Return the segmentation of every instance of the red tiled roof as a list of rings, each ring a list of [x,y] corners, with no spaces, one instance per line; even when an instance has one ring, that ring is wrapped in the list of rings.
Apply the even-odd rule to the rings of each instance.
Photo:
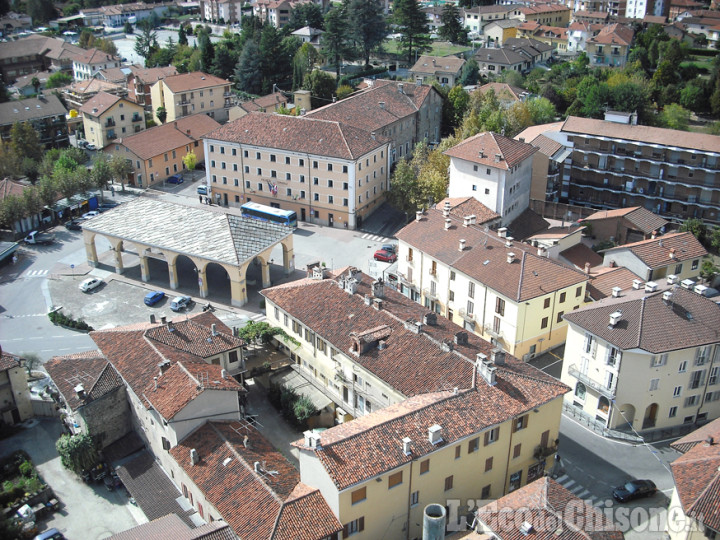
[[[582,270],[585,268],[586,263],[589,263],[591,267],[602,264],[603,258],[583,243],[579,243],[571,247],[560,252],[560,255],[576,267]]]
[[[83,64],[93,65],[94,64],[99,64],[105,62],[112,62],[119,63],[121,58],[109,54],[94,48],[86,50],[83,54],[77,55],[73,61]]]
[[[517,240],[524,241],[529,237],[542,232],[548,229],[551,225],[544,218],[529,208],[527,208],[507,226],[509,235]]]
[[[107,540],[141,540],[155,538],[163,538],[175,540],[235,540],[236,536],[227,524],[220,521],[209,523],[193,529],[188,526],[177,514],[171,513],[157,519],[142,524],[111,536]]]
[[[87,403],[99,398],[111,391],[122,386],[122,381],[117,373],[99,351],[90,351],[80,354],[55,357],[43,365],[71,410],[76,410]],[[75,387],[82,384],[87,398],[82,399],[78,398]]]
[[[446,155],[484,165],[507,170],[530,157],[538,149],[529,144],[520,142],[504,136],[489,132],[484,132],[469,138],[444,152]]]
[[[618,23],[614,23],[604,27],[598,34],[592,37],[587,40],[588,43],[610,44],[624,45],[628,46],[632,43],[634,35],[634,31],[628,27]]]
[[[289,100],[282,92],[276,92],[271,94],[259,97],[249,101],[241,103],[239,106],[247,112],[251,112],[258,111],[265,108],[265,112],[272,112],[278,106],[287,104]]]
[[[265,540],[273,537],[276,531],[282,533],[278,538],[285,538],[284,534],[291,525],[298,526],[295,537],[311,540],[322,538],[342,529],[321,497],[309,496],[299,497],[294,493],[299,481],[299,474],[293,467],[254,427],[238,422],[207,422],[188,436],[169,452],[237,534],[245,540]],[[196,449],[200,461],[192,466],[190,459],[190,450]],[[297,518],[316,513],[317,521],[303,522]],[[279,528],[279,519],[287,510],[287,515]],[[255,462],[261,469],[256,473]]]
[[[699,428],[685,436],[673,442],[670,446],[682,453],[685,453],[695,446],[700,443],[704,443],[708,441],[708,437],[712,438],[714,442],[720,442],[720,418],[719,418]]]
[[[564,315],[566,320],[624,350],[639,348],[655,354],[718,343],[720,339],[718,332],[720,325],[720,310],[714,301],[680,287],[672,287],[672,299],[667,305],[663,298],[663,290],[653,293],[630,289],[623,292],[619,298],[609,297]],[[613,326],[608,323],[610,314],[619,311],[623,314],[619,322]]]
[[[653,239],[649,239],[604,250],[605,258],[612,258],[613,253],[630,251],[648,267],[652,269],[661,267],[671,264],[704,257],[708,253],[691,232],[682,232],[669,234]]]
[[[465,59],[454,56],[448,56],[444,57],[434,56],[422,55],[415,64],[409,71],[412,73],[427,73],[431,74],[442,73],[450,73],[459,75],[462,68],[465,63]]]
[[[574,134],[607,137],[615,139],[640,142],[647,144],[657,144],[674,147],[693,149],[712,152],[720,152],[720,136],[710,135],[702,133],[685,132],[669,129],[638,125],[629,125],[596,119],[568,116],[563,125],[561,131],[567,134]]]
[[[505,247],[506,240],[493,232],[485,233],[481,227],[464,227],[461,221],[451,216],[451,228],[446,230],[442,211],[431,208],[422,219],[414,221],[399,231],[395,236],[417,250],[437,259],[515,301],[525,301],[584,281],[588,278],[582,272],[569,268],[554,260],[538,256],[536,248],[515,241],[511,247]],[[511,263],[507,262],[508,253],[515,253],[515,260]],[[465,248],[462,252],[458,248],[460,239],[465,240]]]
[[[169,151],[189,145],[220,126],[214,119],[204,114],[200,113],[195,115],[180,118],[172,122],[145,130],[131,136],[118,139],[110,145],[123,145],[141,159],[149,159]]]
[[[1,351],[0,358],[0,372],[6,371],[13,368],[20,366],[20,358],[12,354],[8,353],[4,351]]]
[[[110,108],[123,98],[103,91],[101,91],[89,100],[79,109],[85,115],[98,117],[104,113]]]
[[[624,267],[617,267],[613,268],[603,267],[604,272],[597,274],[590,274],[590,280],[586,287],[588,295],[595,301],[611,296],[613,287],[619,287],[624,290],[628,290],[632,287],[633,281],[641,278],[631,271]]]
[[[209,74],[198,72],[185,73],[171,76],[162,79],[169,90],[174,93],[185,92],[193,90],[197,90],[224,85],[225,86],[230,86],[230,81]]]
[[[9,178],[4,179],[0,180],[0,201],[11,195],[17,197],[21,197],[26,187],[22,184]]]
[[[563,125],[562,121],[534,126],[530,126],[514,137],[517,140],[523,139],[527,143],[533,144],[536,139],[548,132],[556,132],[560,131]]]
[[[145,335],[149,339],[202,358],[207,358],[227,350],[241,347],[244,343],[243,339],[233,336],[228,326],[222,325],[223,331],[218,324],[214,335],[207,325],[199,323],[194,319],[172,323],[172,331],[169,326],[161,325],[148,329]]]
[[[585,503],[551,478],[543,477],[478,509],[476,513],[478,519],[504,540],[525,540],[529,536],[520,531],[519,523],[526,521],[535,526],[530,535],[534,540],[621,540],[625,537],[601,511]]]
[[[272,536],[272,540],[294,540],[300,538],[304,539],[308,538],[318,539],[325,538],[342,530],[342,525],[331,511],[319,490],[299,483],[288,498],[282,508],[278,517],[275,529]]]
[[[524,14],[525,16],[532,15],[551,13],[560,12],[571,11],[569,7],[559,4],[541,4],[533,6],[527,6],[520,9],[520,12]]]
[[[509,85],[508,83],[492,82],[479,87],[476,91],[484,94],[491,90],[493,90],[496,96],[501,100],[505,97],[509,96],[512,100],[518,101],[521,99],[521,95],[527,94],[527,91],[521,88]]]
[[[539,372],[530,366],[510,357],[504,366],[497,366],[497,385],[489,386],[480,375],[476,387],[457,392],[445,391],[419,395],[322,432],[317,448],[306,448],[303,441],[296,441],[294,445],[314,452],[339,490],[345,489],[357,483],[395,468],[438,449],[428,439],[427,429],[436,424],[441,425],[443,442],[449,445],[560,397],[568,391],[568,387],[556,380],[538,376]],[[405,436],[411,439],[411,456],[404,454],[402,440]]]
[[[450,202],[450,214],[462,219],[466,216],[476,215],[476,222],[478,225],[490,222],[500,218],[500,215],[489,208],[473,197],[461,197],[457,198],[447,198],[442,200],[437,204],[436,208],[444,210],[446,202]]]
[[[349,125],[333,121],[322,120],[308,115],[299,117],[255,112],[250,113],[207,134],[204,138],[215,140],[300,152],[309,154],[343,159],[354,160],[376,149],[387,145],[389,141],[381,136],[372,137],[370,133]]]
[[[632,227],[647,234],[648,233],[659,230],[670,223],[656,214],[642,207],[631,207],[629,208],[623,208],[608,210],[601,210],[579,221],[582,222],[618,218],[625,218]]]

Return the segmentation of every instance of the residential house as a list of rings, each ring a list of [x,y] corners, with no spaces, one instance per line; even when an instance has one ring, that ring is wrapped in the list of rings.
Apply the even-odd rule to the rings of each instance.
[[[567,27],[570,21],[571,9],[561,4],[536,4],[520,8],[520,19],[523,23],[532,21],[544,25],[548,25],[560,27]]]
[[[121,97],[104,92],[100,92],[82,106],[80,110],[82,115],[85,138],[97,147],[101,149],[114,140],[132,135],[145,129],[145,121],[143,108],[139,105]]]
[[[465,60],[454,56],[440,57],[422,55],[409,72],[416,80],[421,79],[424,84],[431,84],[434,80],[444,86],[454,87],[460,77]]]
[[[0,36],[5,38],[19,32],[31,30],[33,26],[32,23],[32,18],[26,15],[10,11],[4,14],[0,19]]]
[[[68,43],[60,39],[52,38],[37,34],[7,42],[0,49],[0,74],[4,83],[8,85],[21,76],[43,71],[72,71],[73,59],[85,53],[84,49]]]
[[[590,280],[587,285],[587,291],[586,300],[594,302],[611,296],[614,289],[627,290],[632,288],[634,284],[642,282],[642,279],[636,274],[624,267],[611,267],[597,266],[592,268],[589,276]]]
[[[423,510],[428,504],[453,499],[458,501],[458,515],[467,515],[467,502],[480,498],[486,499],[514,491],[543,476],[555,452],[562,394],[568,389],[539,371],[528,372],[526,364],[496,355],[494,363],[480,354],[474,367],[471,360],[463,360],[474,373],[475,382],[468,388],[422,394],[319,433],[305,432],[303,440],[293,444],[300,450],[300,481],[318,488],[343,527],[344,537],[371,538],[421,537],[423,525]],[[463,525],[449,521],[447,531],[457,530]]]
[[[205,158],[204,148],[200,141],[202,137],[220,126],[216,121],[204,114],[196,114],[124,137],[118,138],[104,147],[106,153],[117,154],[125,157],[132,162],[134,171],[127,180],[129,184],[144,188],[160,184],[171,175],[183,171],[186,167],[182,158],[190,152],[194,153],[198,163],[203,162]]]
[[[60,89],[66,102],[71,109],[79,110],[86,103],[100,92],[104,92],[122,97],[127,97],[127,90],[124,85],[116,84],[95,78],[74,82]]]
[[[475,510],[475,531],[500,538],[526,536],[523,531],[528,530],[528,535],[561,540],[587,539],[624,540],[624,535],[601,509],[588,504],[551,478],[546,476]]]
[[[591,25],[594,24],[599,24],[606,25],[609,21],[610,15],[608,11],[592,11],[580,10],[574,12],[572,16],[573,22],[578,22]]]
[[[720,426],[720,420],[716,420],[671,443],[671,447],[683,454],[670,464],[675,485],[672,493],[668,516],[666,533],[671,540],[704,540],[718,536],[720,532],[720,515],[717,502],[720,497]]]
[[[170,534],[174,540],[235,540],[237,537],[228,524],[218,521],[192,528],[175,513],[171,513],[161,517],[147,522],[122,532],[110,536],[107,540],[136,540],[140,538],[157,538]]]
[[[209,184],[216,200],[225,205],[240,206],[246,202],[252,201],[296,211],[300,221],[354,229],[384,201],[388,187],[390,160],[390,140],[379,134],[375,135],[343,123],[319,119],[309,115],[300,117],[252,112],[204,136],[204,148]]]
[[[491,74],[497,74],[508,69],[523,72],[529,71],[538,63],[546,61],[552,55],[553,47],[532,38],[513,38],[506,39],[502,48],[482,48],[477,51],[475,56],[482,73]]]
[[[564,399],[575,411],[607,429],[640,432],[655,429],[669,429],[717,418],[720,414],[720,341],[716,330],[720,325],[720,312],[715,302],[685,288],[653,281],[628,290],[614,290],[612,296],[565,315],[569,325],[561,379],[575,390]]]
[[[568,52],[582,52],[586,50],[587,44],[587,39],[593,35],[594,31],[593,26],[589,23],[574,21],[569,26],[567,31],[568,39]]]
[[[232,104],[231,101],[230,82],[221,78],[201,72],[192,72],[166,77],[159,80],[151,86],[151,96],[153,112],[153,118],[157,118],[158,109],[162,107],[166,113],[165,122],[171,122],[179,118],[200,113],[206,114],[220,123],[228,121],[228,110]]]
[[[274,93],[247,101],[239,103],[229,110],[229,121],[235,120],[251,112],[275,112],[284,107],[288,107],[289,99],[283,92],[274,92]]]
[[[579,221],[588,227],[593,238],[599,242],[612,241],[620,245],[651,239],[656,233],[663,233],[670,222],[642,207],[631,207],[619,209],[599,211]]]
[[[707,251],[691,232],[670,233],[659,237],[618,246],[604,251],[604,266],[623,266],[634,272],[643,279],[649,281],[656,281],[673,275],[680,281],[697,277],[700,273],[701,259],[707,255]]]
[[[34,416],[30,395],[30,391],[27,384],[27,376],[25,367],[21,357],[6,352],[0,348],[0,397],[2,401],[0,422],[7,425],[18,424]]]
[[[716,169],[720,152],[720,137],[645,126],[628,125],[607,121],[569,116],[560,131],[573,150],[568,179],[562,182],[561,200],[597,208],[613,208],[642,206],[667,219],[681,220],[696,217],[712,224],[720,224],[720,173]]]
[[[45,222],[50,223],[52,220],[52,216],[48,210],[44,208],[35,214],[23,217],[10,224],[8,228],[15,234],[22,234],[23,238],[28,232],[39,229],[41,223]],[[23,197],[25,189],[31,189],[31,183],[27,180],[20,182],[9,178],[0,179],[0,203],[7,197]],[[62,198],[59,194],[57,198]]]
[[[552,47],[553,51],[564,52],[568,50],[568,29],[564,27],[558,27],[543,25],[532,21],[523,23],[518,26],[518,38],[531,38]]]
[[[226,24],[236,24],[240,22],[242,18],[243,0],[200,0],[200,14],[204,21],[215,21]]]
[[[127,99],[143,106],[145,111],[152,112],[151,90],[151,86],[161,79],[175,75],[177,75],[177,69],[173,66],[145,68],[137,64],[133,65],[99,71],[96,77],[102,80],[122,86],[127,90]]]
[[[634,32],[630,27],[617,23],[613,23],[605,27],[592,37],[587,38],[586,43],[587,52],[593,66],[624,66],[627,60],[634,37]]]
[[[0,138],[6,142],[10,141],[10,135],[12,127],[15,123],[30,123],[38,134],[39,142],[44,149],[63,148],[69,145],[68,131],[66,117],[67,111],[57,96],[50,94],[50,95],[33,98],[28,98],[21,101],[10,101],[0,104]]]
[[[18,77],[13,85],[9,87],[10,91],[17,94],[23,98],[30,97],[42,93],[45,89],[48,77],[53,74],[47,70],[42,72],[37,72]],[[40,84],[37,88],[33,85],[33,81],[36,77]]]
[[[693,0],[671,0],[668,15],[669,21],[679,20],[678,18],[693,11],[703,10],[707,4]]]
[[[471,8],[464,8],[462,11],[464,26],[471,32],[479,34],[487,33],[487,26],[491,23],[505,20],[516,19],[521,19],[520,5],[516,4],[504,5],[497,4],[495,5],[489,5],[475,6]]]
[[[318,50],[321,46],[321,39],[324,32],[323,30],[306,26],[291,32],[291,35],[298,37],[303,43],[309,43]]]
[[[483,40],[487,47],[502,47],[507,40],[517,36],[517,29],[521,22],[519,19],[500,19],[502,20],[493,21],[486,24],[483,30]]]
[[[292,3],[288,0],[257,0],[253,5],[253,15],[257,17],[261,20],[270,24],[276,28],[279,29],[286,25],[290,19],[290,13],[292,9]]]
[[[81,55],[76,56],[73,61],[73,76],[76,81],[88,80],[94,77],[99,71],[114,68],[119,68],[121,64],[120,58],[109,54],[97,49],[93,48],[87,50]]]
[[[426,15],[429,29],[431,34],[437,34],[441,26],[443,26],[442,19],[443,6],[437,5],[430,5],[421,9]]]
[[[558,201],[563,177],[566,173],[565,168],[565,162],[572,152],[567,146],[548,136],[552,133],[559,131],[562,126],[562,122],[558,122],[539,126],[531,126],[516,136],[516,140],[530,144],[538,149],[533,155],[530,191],[530,200],[546,201]]]
[[[573,14],[580,11],[591,12],[608,12],[611,8],[612,1],[604,0],[567,0],[566,5],[573,10]]]
[[[399,291],[434,312],[460,324],[468,331],[491,340],[510,354],[527,359],[563,343],[565,339],[566,324],[563,319],[564,314],[581,306],[585,297],[586,275],[548,258],[538,248],[514,241],[503,227],[493,232],[472,223],[477,220],[471,215],[459,220],[446,208],[431,209],[396,234],[399,241],[398,259]]]
[[[548,228],[525,239],[525,241],[538,249],[539,253],[542,250],[544,256],[557,260],[562,259],[562,255],[567,253],[571,249],[581,246],[594,255],[596,264],[602,263],[602,257],[596,254],[586,246],[582,245],[582,235],[584,231],[584,227],[571,224],[567,226],[557,226]],[[584,259],[581,264],[575,264],[575,262],[570,260],[564,260],[565,264],[583,269],[585,265]]]
[[[537,149],[531,145],[524,143],[490,132],[484,132],[469,138],[444,152],[450,158],[448,195],[452,197],[473,196],[489,208],[501,215],[503,225],[512,221],[529,206],[532,158]]]
[[[625,12],[619,14],[629,19],[643,19],[646,15],[663,16],[667,17],[670,7],[670,0],[626,0]]]
[[[522,101],[525,101],[530,94],[525,90],[521,88],[512,86],[506,83],[496,82],[491,82],[479,87],[476,91],[482,94],[492,91],[502,107],[507,109],[515,103]]]
[[[94,441],[103,448],[123,437],[131,431],[130,412],[124,383],[121,377],[108,361],[97,350],[51,358],[44,366],[59,392],[59,400],[64,418],[63,423],[71,433],[82,433],[91,435]]]
[[[487,226],[494,229],[500,227],[501,216],[483,204],[473,196],[466,196],[468,197],[450,198],[444,199],[437,203],[437,208],[444,208],[449,205],[450,214],[460,219],[470,215],[475,216],[475,225],[480,225]]]
[[[372,81],[369,87],[347,98],[306,113],[311,118],[343,123],[371,134],[391,139],[390,161],[391,165],[399,158],[409,156],[418,142],[424,141],[429,144],[437,144],[440,139],[440,127],[442,112],[442,96],[430,85],[421,84],[417,79],[414,84],[382,80]],[[300,103],[296,92],[296,107]]]

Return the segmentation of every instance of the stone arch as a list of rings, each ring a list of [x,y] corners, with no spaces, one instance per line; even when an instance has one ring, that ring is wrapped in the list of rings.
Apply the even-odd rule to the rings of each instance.
[[[634,423],[636,413],[636,409],[634,405],[626,403],[618,407],[615,407],[613,412],[618,414],[613,414],[613,421],[612,423],[614,427],[622,428],[627,427],[632,427]]]
[[[658,411],[659,407],[657,403],[652,403],[646,408],[645,413],[643,419],[642,429],[647,429],[655,427],[656,424]]]
[[[597,410],[605,414],[609,414],[610,408],[610,402],[608,398],[604,396],[601,395],[598,399],[598,401]]]
[[[574,394],[577,399],[584,401],[586,396],[587,390],[585,385],[581,382],[577,382]]]

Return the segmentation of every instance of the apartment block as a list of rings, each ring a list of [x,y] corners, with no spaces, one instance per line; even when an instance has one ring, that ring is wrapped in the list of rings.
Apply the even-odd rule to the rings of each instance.
[[[487,5],[475,6],[471,8],[465,8],[461,11],[463,18],[464,25],[469,31],[477,33],[484,33],[484,27],[492,22],[510,19],[521,19],[521,6],[517,4],[505,5],[496,4],[498,5]]]
[[[222,21],[226,24],[232,24],[239,23],[242,17],[242,8],[243,4],[242,0],[200,0],[200,14],[203,19],[207,21]]]
[[[119,68],[121,64],[120,58],[94,48],[86,50],[83,54],[75,56],[72,67],[75,81],[87,80],[93,78],[99,71],[114,68]]]
[[[83,125],[86,139],[97,147],[102,148],[114,140],[132,135],[145,129],[145,121],[143,108],[139,105],[121,97],[104,92],[100,92],[82,106],[80,110],[83,118]]]
[[[527,6],[520,8],[520,19],[524,22],[528,22],[532,21],[540,24],[561,27],[568,27],[572,10],[561,4],[534,4],[536,5]]]
[[[510,223],[524,211],[529,205],[533,155],[538,149],[531,145],[489,132],[484,132],[470,138],[443,152],[450,157],[448,196],[453,197],[473,196],[486,206],[501,216],[503,225]]]
[[[214,198],[219,204],[238,207],[249,201],[296,211],[299,220],[330,226],[354,229],[385,200],[390,166],[390,139],[338,122],[317,119],[308,115],[299,117],[253,112],[242,117],[205,136],[203,141],[206,159],[208,183]]]
[[[720,416],[720,338],[717,333],[720,323],[720,312],[715,302],[685,288],[660,282],[648,282],[637,289],[615,290],[610,297],[565,315],[569,325],[561,379],[575,390],[565,398],[567,406],[604,428],[629,432],[659,429],[668,429],[705,422]]]
[[[510,354],[527,359],[564,343],[566,331],[565,314],[582,306],[585,300],[586,275],[547,257],[545,250],[517,242],[507,236],[507,228],[490,231],[476,224],[476,216],[457,217],[446,207],[429,210],[396,234],[399,244],[398,261],[399,291],[433,312],[461,325],[466,330],[491,341]]]
[[[153,116],[159,124],[156,113],[160,107],[164,108],[167,114],[165,122],[171,122],[179,118],[195,114],[204,113],[222,124],[228,120],[228,110],[232,105],[230,88],[231,83],[224,79],[201,72],[194,72],[175,75],[158,80],[151,88],[151,95]]]
[[[69,143],[68,131],[66,115],[67,111],[58,97],[52,94],[35,98],[29,98],[19,101],[10,101],[0,104],[0,136],[1,140],[9,143],[12,126],[16,123],[29,123],[34,128],[38,135],[40,144],[46,149],[67,147]]]
[[[574,150],[566,166],[571,170],[561,189],[561,199],[571,203],[602,209],[641,206],[669,220],[680,221],[695,217],[711,224],[720,224],[720,136],[709,135],[570,116],[565,122],[559,134],[567,138],[569,146]]]
[[[586,50],[591,62],[591,66],[624,66],[628,58],[630,50],[634,37],[634,32],[632,28],[618,23],[614,23],[604,27],[596,34],[586,39]]]

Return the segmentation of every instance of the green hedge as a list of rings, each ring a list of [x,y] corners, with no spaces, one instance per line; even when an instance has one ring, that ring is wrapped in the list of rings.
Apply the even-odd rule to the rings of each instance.
[[[82,319],[76,320],[71,317],[64,315],[60,310],[51,312],[48,314],[49,318],[53,324],[60,325],[72,329],[87,331],[92,331],[95,329],[89,325]]]
[[[366,77],[382,74],[388,72],[388,67],[376,67],[378,68],[373,68],[352,74],[345,75],[341,77],[339,81],[338,86],[348,85],[352,85],[352,81]]]

